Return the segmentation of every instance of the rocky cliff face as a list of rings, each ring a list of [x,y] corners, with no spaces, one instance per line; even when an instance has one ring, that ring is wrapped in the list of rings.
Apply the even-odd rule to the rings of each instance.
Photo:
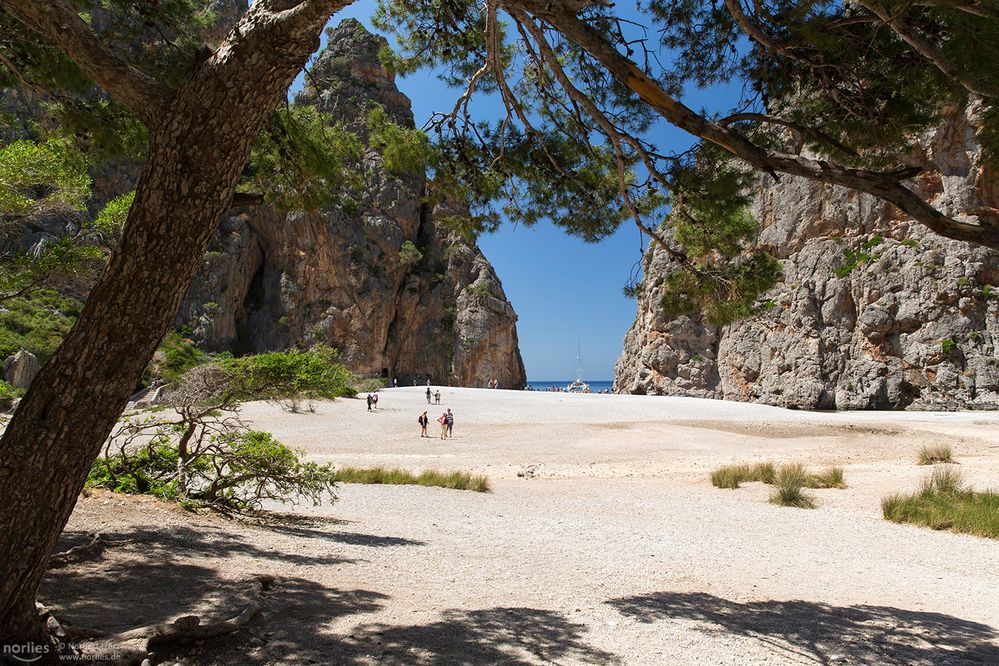
[[[223,222],[200,275],[185,300],[175,323],[208,348],[261,351],[320,341],[341,350],[346,364],[357,372],[395,377],[405,384],[417,379],[479,386],[494,378],[506,387],[523,386],[525,374],[518,347],[515,312],[505,296],[499,279],[479,249],[437,221],[461,211],[431,211],[423,201],[426,177],[418,172],[396,177],[384,169],[373,168],[355,213],[336,208],[282,213],[268,207],[235,213]],[[328,46],[315,65],[310,84],[299,94],[296,103],[311,104],[364,136],[363,121],[371,104],[381,105],[397,123],[413,127],[409,100],[396,88],[393,75],[380,66],[377,54],[385,42],[350,19],[328,33]],[[377,167],[382,158],[372,150],[365,156],[366,165]],[[405,242],[415,245],[421,257],[402,251]]]
[[[783,261],[785,278],[768,296],[761,314],[726,327],[714,327],[698,315],[667,319],[660,306],[662,277],[670,270],[668,258],[652,246],[644,258],[645,280],[634,323],[627,334],[615,374],[616,392],[681,395],[753,401],[787,407],[853,409],[942,409],[999,407],[999,253],[937,236],[871,197],[787,176],[777,183],[763,176],[755,196],[754,211],[761,224],[759,244]],[[923,143],[919,157],[929,168],[918,185],[946,211],[968,211],[980,207],[999,208],[999,179],[978,166],[979,149],[973,130],[974,115],[971,111],[943,127]]]

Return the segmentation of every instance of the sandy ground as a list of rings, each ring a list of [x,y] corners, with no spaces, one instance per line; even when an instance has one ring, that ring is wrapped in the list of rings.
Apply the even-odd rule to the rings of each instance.
[[[245,417],[317,460],[349,465],[468,470],[489,475],[493,490],[487,494],[418,487],[342,486],[334,506],[273,508],[294,513],[254,524],[191,514],[153,500],[98,493],[81,500],[63,540],[68,547],[96,530],[130,542],[110,549],[99,559],[51,571],[42,598],[73,623],[114,631],[194,612],[218,618],[238,613],[254,573],[279,577],[264,595],[262,612],[247,631],[223,640],[155,655],[164,664],[460,664],[521,663],[732,664],[999,664],[999,542],[889,523],[880,518],[880,499],[891,492],[914,490],[928,470],[915,464],[916,451],[925,443],[950,443],[968,480],[977,487],[999,487],[999,415],[987,413],[813,413],[695,399],[443,389],[443,405],[427,407],[422,387],[385,390],[374,414],[358,399],[319,403],[314,414],[290,414],[263,403],[247,405]],[[770,506],[767,487],[751,483],[736,491],[712,488],[707,474],[722,463],[765,461],[844,466],[849,489],[813,491],[820,507],[811,511]],[[445,406],[456,412],[455,439],[436,439],[434,420]],[[415,417],[428,408],[433,439],[420,439]]]

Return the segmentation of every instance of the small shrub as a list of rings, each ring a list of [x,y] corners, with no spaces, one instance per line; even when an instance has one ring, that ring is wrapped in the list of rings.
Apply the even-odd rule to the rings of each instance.
[[[13,406],[14,400],[20,397],[24,394],[24,389],[19,389],[15,388],[6,381],[0,380],[0,411],[9,411]]]
[[[342,483],[350,483],[374,485],[414,485],[483,492],[489,492],[489,485],[487,477],[459,471],[447,472],[432,470],[423,471],[419,475],[397,468],[379,467],[370,468],[342,467],[336,471],[335,480]]]
[[[406,240],[402,244],[398,254],[402,262],[407,265],[413,265],[419,262],[423,258],[423,254],[419,249],[412,241]]]
[[[952,450],[949,445],[941,444],[939,445],[926,445],[921,448],[918,453],[918,465],[930,465],[938,463],[953,463]]]
[[[945,354],[949,354],[953,352],[957,349],[957,344],[954,340],[950,339],[941,339],[940,342],[941,351]]]

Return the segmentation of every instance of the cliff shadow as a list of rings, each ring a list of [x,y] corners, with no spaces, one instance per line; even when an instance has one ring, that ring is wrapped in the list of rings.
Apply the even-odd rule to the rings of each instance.
[[[719,627],[726,632],[758,640],[778,655],[822,664],[841,663],[885,664],[999,664],[998,632],[994,627],[944,614],[868,605],[838,606],[806,601],[754,601],[742,603],[703,593],[679,593],[663,592],[614,599],[607,602],[623,614],[645,623],[675,620],[693,620],[713,626],[698,630],[715,633]]]

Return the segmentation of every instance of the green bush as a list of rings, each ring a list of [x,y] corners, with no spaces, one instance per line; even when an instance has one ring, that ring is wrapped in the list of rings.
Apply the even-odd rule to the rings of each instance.
[[[801,508],[814,508],[816,504],[813,498],[804,492],[804,487],[808,485],[810,477],[802,465],[798,464],[782,465],[777,471],[774,482],[776,487],[769,499],[770,503],[781,506]]]
[[[206,446],[181,450],[178,446],[178,431],[161,426],[147,443],[134,448],[119,443],[105,447],[105,454],[94,463],[88,477],[88,486],[130,494],[147,494],[196,506],[208,506],[227,511],[245,512],[259,509],[265,499],[295,503],[302,497],[318,506],[325,499],[335,501],[335,473],[332,466],[303,461],[301,454],[285,447],[269,433],[257,431],[226,432],[209,436],[204,441]],[[137,439],[129,436],[144,431],[141,425],[138,430],[123,435],[130,445]]]
[[[231,376],[232,390],[243,400],[266,400],[278,403],[292,411],[298,411],[301,401],[309,399],[329,399],[356,395],[355,378],[346,368],[336,362],[337,356],[335,351],[323,345],[317,345],[308,351],[292,350],[240,357],[223,360],[219,365]]]
[[[806,485],[810,488],[823,489],[831,488],[842,489],[847,487],[845,481],[843,468],[839,467],[831,467],[824,471],[816,474],[808,474]]]

